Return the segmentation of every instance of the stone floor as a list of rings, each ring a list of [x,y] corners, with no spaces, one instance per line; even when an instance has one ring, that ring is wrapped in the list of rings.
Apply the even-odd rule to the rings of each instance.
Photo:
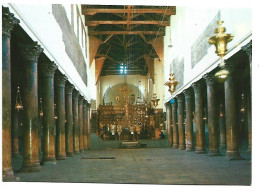
[[[156,148],[148,145],[156,145],[154,142],[147,142],[147,148],[127,149],[113,148],[113,141],[105,142],[107,146],[101,149],[101,142],[98,148],[85,151],[66,160],[57,161],[57,165],[48,164],[42,165],[41,172],[31,173],[27,173],[15,172],[15,176],[19,177],[19,181],[26,182],[66,182],[103,183],[156,184],[172,184],[176,185],[190,184],[195,185],[199,184],[208,185],[251,185],[251,168],[250,155],[246,152],[240,153],[245,160],[231,161],[227,160],[225,156],[210,157],[205,154],[196,154],[193,152],[187,152],[170,148]],[[157,141],[157,145],[165,145],[165,140]],[[120,144],[116,142],[114,145]]]

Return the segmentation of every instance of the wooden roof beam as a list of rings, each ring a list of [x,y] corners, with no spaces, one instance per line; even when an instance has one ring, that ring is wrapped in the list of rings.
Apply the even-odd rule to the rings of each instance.
[[[158,33],[159,36],[164,36],[165,34],[165,32],[159,31],[160,32],[156,31],[89,31],[89,36],[102,35],[112,34],[117,35],[121,35],[125,34],[130,35],[156,35]]]
[[[176,7],[172,7],[168,9],[162,8],[146,9],[131,9],[131,13],[153,13],[160,14],[171,15],[175,15],[176,13]],[[82,14],[85,15],[94,15],[98,13],[126,13],[129,11],[126,9],[115,9],[97,8],[83,8],[82,10]]]
[[[127,24],[132,25],[155,25],[166,26],[170,26],[170,21],[159,21],[155,20],[145,21],[132,21],[134,20],[126,21],[114,21],[108,20],[106,21],[86,21],[85,25],[88,26],[106,25],[122,25],[126,24],[127,26]]]

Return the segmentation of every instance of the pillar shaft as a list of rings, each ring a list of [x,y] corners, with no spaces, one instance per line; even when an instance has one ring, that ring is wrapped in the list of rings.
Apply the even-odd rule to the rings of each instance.
[[[186,118],[185,122],[186,134],[186,150],[188,151],[192,151],[194,149],[193,140],[193,127],[192,110],[192,106],[191,99],[192,101],[191,95],[191,91],[190,89],[186,89],[185,91],[184,89],[185,101]]]
[[[73,92],[73,124],[74,122],[73,127],[73,145],[74,153],[77,154],[80,152],[79,147],[79,125],[78,108],[78,100],[79,92],[75,90]]]
[[[216,100],[215,83],[214,75],[210,74],[207,74],[203,76],[206,81],[207,87],[207,100],[208,116],[208,120],[209,140],[209,155],[214,156],[219,155],[218,140],[218,124],[217,119],[218,115],[217,108]]]
[[[166,125],[167,131],[168,143],[169,147],[172,147],[173,143],[173,137],[171,123],[171,108],[169,103],[167,103],[166,106]]]
[[[39,161],[38,135],[38,78],[37,67],[38,57],[43,50],[36,42],[29,45],[23,45],[22,54],[25,62],[24,81],[24,126],[23,124],[24,130],[24,140],[23,147],[24,145],[23,164],[23,171],[38,171],[40,166]]]
[[[203,123],[203,114],[202,97],[202,84],[199,82],[197,82],[192,85],[194,89],[195,97],[195,119],[196,137],[196,153],[205,153],[205,144],[204,140],[205,134],[205,127]]]
[[[57,114],[58,117],[56,121],[56,158],[60,160],[65,159],[66,157],[65,137],[65,83],[67,79],[67,77],[60,72],[59,71],[56,73],[55,80],[55,99]]]
[[[248,56],[249,61],[250,79],[250,91],[248,91],[247,100],[247,116],[248,134],[248,151],[251,151],[252,145],[252,118],[251,107],[252,101],[251,103],[252,91],[252,42],[251,40],[248,44],[242,47],[242,50],[245,51]]]
[[[73,156],[74,151],[73,150],[73,119],[72,102],[72,94],[74,87],[73,85],[68,82],[66,84],[65,94],[66,92],[65,101],[65,107],[66,121],[65,128],[66,149],[66,155],[70,157]]]
[[[90,141],[91,127],[90,119],[91,113],[91,107],[89,103],[87,106],[87,131],[88,129],[87,133],[88,131],[87,138],[88,150],[90,147]]]
[[[88,118],[87,113],[87,102],[85,99],[83,102],[83,144],[84,150],[88,150],[88,136],[87,121],[87,116]]]
[[[185,137],[184,120],[184,99],[182,94],[180,94],[177,96],[178,106],[178,126],[179,142],[179,149],[184,150],[185,148]]]
[[[174,99],[174,103],[171,104],[172,114],[172,123],[173,139],[173,148],[177,149],[179,146],[178,128],[177,121],[177,106],[176,99]]]
[[[40,64],[40,66],[42,73],[42,87],[43,113],[43,160],[44,162],[49,161],[54,161],[56,160],[55,153],[55,130],[54,109],[54,73],[57,68],[57,66],[52,62],[45,60]]]
[[[10,13],[8,8],[2,6],[2,169],[3,181],[8,181],[9,178],[14,178],[11,162],[11,157],[12,153],[11,148],[11,71],[10,50],[10,43],[11,31],[14,25],[19,23],[19,20],[16,19],[12,13]]]
[[[19,156],[19,152],[18,135],[19,125],[18,112],[20,112],[15,109],[15,107],[14,103],[11,109],[12,111],[12,127],[11,131],[12,137],[12,157],[16,157]]]
[[[220,148],[222,149],[226,149],[226,133],[225,118],[223,109],[223,105],[221,105],[220,108],[219,124],[220,132]]]
[[[230,159],[236,159],[240,158],[239,149],[238,151],[239,143],[239,129],[236,120],[236,102],[235,97],[236,99],[235,92],[234,69],[234,64],[232,63],[228,63],[230,64],[226,64],[226,68],[229,72],[229,75],[226,80],[224,84],[225,88],[225,101],[226,131],[227,151],[227,157]]]
[[[84,149],[84,144],[83,140],[84,142],[83,127],[83,96],[80,95],[78,99],[78,110],[79,126],[79,147],[80,151],[83,151]]]

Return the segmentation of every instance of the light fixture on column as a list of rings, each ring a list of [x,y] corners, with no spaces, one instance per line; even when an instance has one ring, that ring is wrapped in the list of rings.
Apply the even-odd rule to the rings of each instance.
[[[57,120],[58,118],[57,113],[56,104],[54,104],[54,119]]]
[[[219,109],[220,107],[220,117],[224,117],[224,109],[222,104],[221,103]]]
[[[215,30],[215,35],[211,37],[208,41],[210,44],[214,44],[216,48],[216,54],[220,57],[221,61],[219,65],[219,67],[222,69],[215,74],[215,78],[220,82],[224,82],[229,74],[229,72],[224,68],[225,64],[223,57],[226,55],[227,49],[226,49],[228,42],[232,41],[232,40],[234,36],[230,34],[225,34],[226,28],[222,26],[222,23],[225,21],[217,21],[218,25],[218,26]]]
[[[40,117],[43,117],[43,113],[42,104],[42,98],[40,98]]]
[[[17,89],[16,100],[15,109],[19,110],[18,111],[23,109],[22,100],[21,99],[20,88],[18,85]]]
[[[174,73],[170,73],[169,81],[167,81],[164,85],[168,86],[169,87],[168,91],[172,94],[175,90],[175,88],[179,83],[179,82],[175,80],[174,75]]]
[[[204,110],[204,115],[203,119],[206,123],[207,119],[207,112],[205,107]]]

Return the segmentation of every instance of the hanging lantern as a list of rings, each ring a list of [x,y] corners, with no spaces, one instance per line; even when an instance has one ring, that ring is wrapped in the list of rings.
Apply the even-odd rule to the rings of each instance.
[[[42,98],[40,98],[40,117],[43,117],[43,113],[42,104]]]
[[[54,104],[54,119],[57,120],[58,118],[56,108],[56,104]]]
[[[221,61],[221,62],[219,65],[221,69],[222,70],[218,71],[215,75],[215,78],[220,82],[224,82],[229,74],[229,72],[224,68],[225,64],[223,57],[226,55],[227,49],[226,49],[228,42],[232,41],[232,40],[234,36],[230,34],[225,34],[226,28],[222,26],[222,25],[224,21],[217,21],[218,25],[218,26],[215,30],[215,35],[211,37],[208,41],[210,44],[214,44],[216,48],[216,52],[215,53],[220,57]]]
[[[207,115],[206,108],[204,108],[204,115],[203,119],[206,123],[207,119]]]
[[[179,83],[179,82],[175,80],[174,75],[174,73],[170,73],[169,81],[167,81],[164,85],[168,86],[169,88],[168,92],[169,91],[172,95],[175,90],[175,88]]]
[[[153,97],[152,97],[151,101],[154,107],[157,107],[158,105],[158,103],[160,99],[158,99],[156,93],[153,93]]]
[[[23,109],[22,100],[21,101],[20,89],[18,85],[17,89],[16,100],[15,109],[19,110],[18,111]]]

